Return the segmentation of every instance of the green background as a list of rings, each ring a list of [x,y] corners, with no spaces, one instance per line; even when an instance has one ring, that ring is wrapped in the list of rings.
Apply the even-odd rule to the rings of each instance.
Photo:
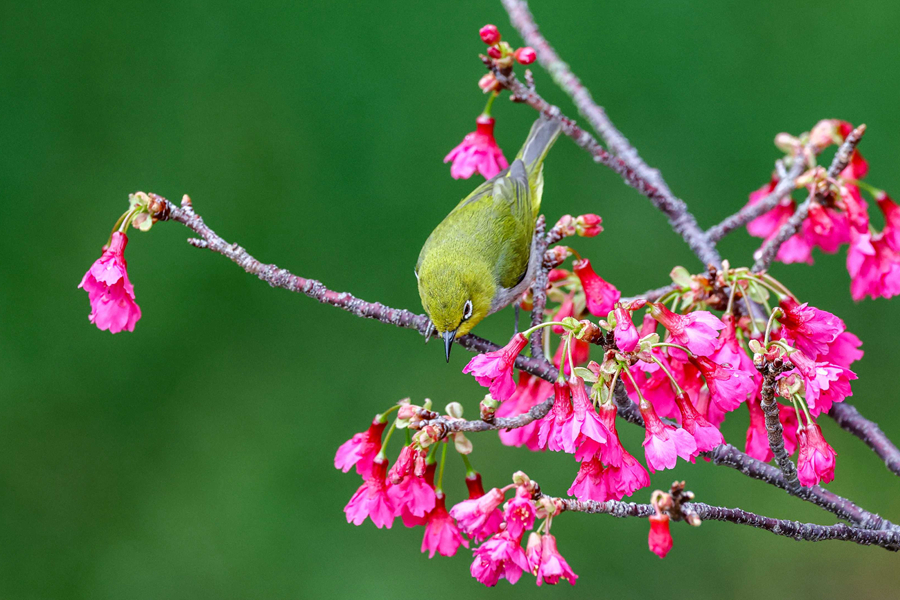
[[[87,294],[75,288],[134,190],[154,191],[176,201],[186,192],[212,227],[259,257],[372,301],[420,311],[412,270],[422,241],[473,182],[452,180],[441,158],[470,130],[481,107],[478,27],[494,21],[515,45],[519,42],[498,2],[269,2],[252,4],[165,0],[153,2],[5,2],[0,9],[0,277],[0,598],[172,598],[606,597],[647,598],[673,593],[698,599],[896,595],[899,559],[884,550],[836,542],[801,544],[754,529],[718,523],[673,526],[675,548],[663,562],[646,550],[647,522],[572,514],[554,521],[560,549],[581,577],[576,587],[535,589],[532,578],[488,591],[469,577],[469,552],[430,561],[418,552],[422,531],[346,525],[342,508],[359,483],[331,466],[335,447],[399,397],[461,402],[472,416],[484,391],[460,371],[468,357],[458,349],[448,367],[437,344],[425,346],[415,333],[360,319],[257,281],[220,256],[185,245],[186,228],[160,223],[148,235],[133,231],[127,257],[143,316],[135,332],[112,336],[89,325]],[[707,227],[736,209],[767,179],[778,153],[770,141],[780,131],[800,133],[825,116],[869,124],[862,150],[871,163],[870,181],[900,196],[898,91],[900,3],[894,2],[560,1],[533,4],[541,28],[651,165],[658,167]],[[564,213],[599,212],[606,233],[574,244],[627,294],[664,284],[671,266],[701,267],[648,201],[563,139],[548,158],[544,207],[551,223]],[[895,350],[900,311],[891,301],[851,302],[843,255],[816,257],[816,267],[776,265],[774,272],[804,300],[840,315],[866,343],[853,402],[888,432],[900,438],[895,402],[900,359]],[[683,477],[701,500],[787,518],[832,523],[831,515],[735,472],[700,463],[653,475],[653,488]],[[900,519],[899,483],[867,448],[824,418],[825,434],[840,454],[833,490],[891,518]],[[491,486],[523,468],[550,493],[564,493],[577,469],[571,457],[500,447],[492,433],[474,436],[474,463]],[[503,101],[495,108],[498,140],[510,156],[535,118],[531,109]],[[740,231],[721,245],[732,264],[747,264],[758,242]],[[505,311],[479,326],[478,332],[499,341],[510,334],[512,315]],[[536,69],[537,89],[573,116],[575,111],[542,70]],[[724,424],[725,437],[741,446],[748,417],[740,410]],[[454,458],[448,470],[450,503],[462,498],[462,467]],[[625,444],[639,455],[640,431],[623,425]]]

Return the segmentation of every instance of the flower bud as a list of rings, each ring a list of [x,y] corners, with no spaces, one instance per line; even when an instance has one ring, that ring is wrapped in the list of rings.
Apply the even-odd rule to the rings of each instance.
[[[473,443],[461,432],[457,432],[453,434],[454,447],[457,452],[462,455],[469,455],[473,450]]]
[[[536,60],[536,53],[534,49],[526,46],[527,47],[522,47],[516,50],[514,54],[516,59],[520,64],[524,65],[528,65],[532,63]]]
[[[548,277],[549,282],[553,283],[567,278],[570,274],[569,270],[563,269],[554,268],[549,272]]]
[[[513,474],[512,479],[513,483],[517,486],[527,486],[531,481],[530,477],[522,471],[517,471]]]
[[[488,73],[481,78],[478,83],[478,87],[485,93],[499,91],[500,87],[499,83],[496,79],[493,73]]]
[[[502,56],[502,52],[498,47],[494,46],[493,46],[489,48],[487,52],[490,57],[496,59],[500,59]]]
[[[501,35],[495,25],[491,24],[487,24],[480,29],[479,33],[482,40],[486,45],[492,46],[501,40]]]
[[[560,264],[566,260],[571,252],[569,248],[565,246],[556,246],[546,251],[544,259],[546,263],[555,266]]]
[[[447,404],[445,408],[446,413],[450,416],[457,419],[462,418],[463,414],[463,409],[462,405],[458,402],[452,402]]]
[[[602,222],[602,218],[595,214],[585,214],[577,217],[575,221],[575,228],[577,236],[586,237],[594,237],[603,231]]]
[[[559,231],[562,237],[568,237],[576,234],[576,220],[570,215],[564,215],[558,220],[553,229],[555,229]]]
[[[492,421],[496,410],[501,405],[498,401],[493,399],[490,395],[486,395],[480,404],[480,411],[482,420],[488,422]]]
[[[797,152],[801,146],[800,140],[790,134],[782,132],[775,136],[774,143],[777,148],[786,153],[793,154]]]

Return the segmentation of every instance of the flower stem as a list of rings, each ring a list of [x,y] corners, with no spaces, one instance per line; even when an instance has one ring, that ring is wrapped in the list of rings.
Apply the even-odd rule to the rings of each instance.
[[[568,328],[566,324],[562,322],[551,321],[547,321],[531,328],[520,334],[527,338],[531,336],[531,334],[539,329],[551,326],[559,326]]]
[[[651,348],[656,347],[671,347],[679,349],[685,352],[689,355],[692,355],[692,353],[689,349],[685,347],[680,345],[667,342],[659,342],[652,345]]]
[[[466,468],[466,477],[471,478],[477,475],[477,471],[475,470],[466,454],[460,454]]]
[[[383,423],[387,421],[387,416],[394,411],[400,408],[400,404],[396,404],[391,407],[384,412],[385,413],[381,413],[375,416],[375,418],[379,423]]]
[[[375,459],[382,459],[386,458],[385,450],[390,439],[396,427],[396,419],[395,419],[388,430],[387,434],[382,442],[381,449]]]
[[[568,337],[569,339],[567,346],[567,353],[568,361],[570,369],[570,374],[573,378],[575,375],[575,367],[573,359],[574,334],[570,333]]]
[[[438,469],[438,474],[437,483],[435,488],[436,494],[442,494],[442,482],[443,478],[446,459],[447,449],[447,442],[442,442],[441,456],[440,463]]]
[[[783,309],[776,307],[771,313],[768,320],[765,332],[764,341],[764,346],[768,347],[772,327],[775,319],[779,316],[783,315]]]
[[[665,373],[678,394],[683,393],[683,390],[678,383],[674,376],[666,367],[660,360],[651,354],[652,359]]]
[[[498,92],[494,92],[490,94],[484,109],[481,116],[491,117],[491,109],[493,104],[495,100],[499,94]]]

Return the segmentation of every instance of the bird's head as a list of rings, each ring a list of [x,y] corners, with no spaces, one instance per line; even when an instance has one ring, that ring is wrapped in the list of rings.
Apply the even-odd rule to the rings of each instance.
[[[472,262],[458,261],[423,260],[416,273],[421,301],[436,330],[444,340],[445,354],[448,361],[453,340],[458,336],[465,335],[490,312],[491,304],[498,288],[489,269]]]

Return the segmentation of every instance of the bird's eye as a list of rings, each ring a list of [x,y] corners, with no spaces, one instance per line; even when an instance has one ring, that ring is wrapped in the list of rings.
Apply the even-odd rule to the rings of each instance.
[[[467,300],[464,306],[463,319],[468,320],[472,315],[473,310],[473,306],[471,300]]]

